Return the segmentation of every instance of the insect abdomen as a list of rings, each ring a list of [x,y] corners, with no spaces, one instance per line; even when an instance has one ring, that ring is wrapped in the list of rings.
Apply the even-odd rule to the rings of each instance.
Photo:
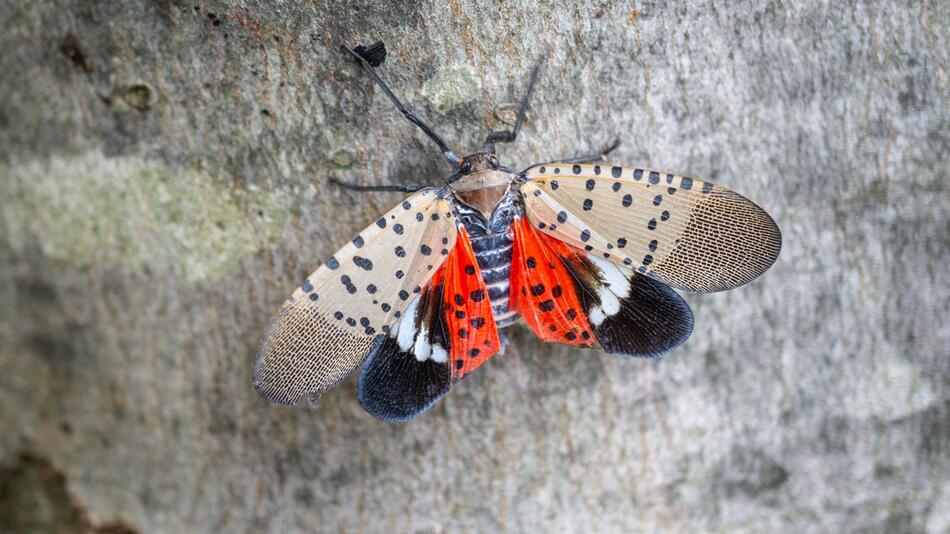
[[[493,315],[498,328],[506,327],[518,321],[520,315],[509,309],[509,281],[512,252],[513,236],[509,227],[508,231],[501,233],[493,233],[470,236],[473,250],[487,288],[489,299],[492,304]]]

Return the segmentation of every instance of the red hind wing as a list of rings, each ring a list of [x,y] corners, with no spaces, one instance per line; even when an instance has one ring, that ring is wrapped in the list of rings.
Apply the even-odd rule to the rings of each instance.
[[[574,277],[565,262],[577,261],[575,253],[564,243],[534,229],[525,217],[514,220],[514,240],[510,278],[510,291],[509,298],[512,309],[516,310],[541,340],[549,342],[557,342],[582,347],[596,347],[598,344],[581,302]]]
[[[441,269],[441,274],[444,278],[442,310],[450,341],[450,365],[454,379],[458,379],[472,372],[489,358],[500,350],[501,346],[488,292],[465,229],[460,227],[458,237],[453,251]]]
[[[394,329],[387,331],[387,335],[378,337],[363,366],[358,384],[358,396],[360,403],[367,412],[385,421],[400,422],[409,420],[425,411],[449,391],[454,383],[473,371],[500,350],[500,342],[486,288],[469,240],[464,228],[459,228],[454,246],[444,241],[445,248],[429,248],[422,254],[444,256],[445,260],[426,285],[415,290],[417,295]]]

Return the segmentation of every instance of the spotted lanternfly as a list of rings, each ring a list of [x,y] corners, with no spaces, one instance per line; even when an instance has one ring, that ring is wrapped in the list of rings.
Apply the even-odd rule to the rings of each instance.
[[[386,52],[380,42],[367,49],[347,49],[403,114],[437,144],[454,169],[443,186],[392,186],[366,187],[336,182],[350,189],[414,193],[348,242],[303,282],[272,320],[261,343],[252,382],[259,393],[274,402],[293,405],[303,398],[311,402],[362,364],[358,385],[358,400],[367,412],[388,422],[406,421],[424,412],[461,380],[506,346],[501,330],[521,320],[543,340],[630,356],[655,357],[681,345],[691,333],[694,318],[687,304],[672,288],[705,293],[726,290],[748,283],[768,269],[777,258],[781,245],[781,232],[767,213],[748,199],[713,183],[674,174],[600,163],[617,142],[603,153],[534,165],[518,173],[499,163],[494,144],[514,141],[522,125],[539,68],[533,70],[513,130],[489,133],[481,151],[460,159],[430,127],[402,105],[376,73],[369,60],[380,63]]]

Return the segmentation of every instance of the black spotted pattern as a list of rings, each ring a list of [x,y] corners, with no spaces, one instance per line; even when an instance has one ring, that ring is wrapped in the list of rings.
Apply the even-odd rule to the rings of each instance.
[[[357,293],[357,288],[352,282],[348,275],[342,275],[340,279],[341,283],[346,289],[348,293],[353,294]]]
[[[358,256],[354,256],[353,259],[354,264],[366,271],[370,271],[373,269],[373,265],[372,261],[367,258],[365,258]]]

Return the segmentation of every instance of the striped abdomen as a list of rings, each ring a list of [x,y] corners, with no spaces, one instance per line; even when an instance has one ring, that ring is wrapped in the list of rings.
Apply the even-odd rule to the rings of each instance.
[[[489,298],[492,304],[493,315],[498,328],[503,328],[517,322],[519,316],[516,312],[509,309],[509,279],[512,254],[513,236],[510,225],[504,233],[492,233],[472,235],[470,239],[474,253],[488,291]]]

